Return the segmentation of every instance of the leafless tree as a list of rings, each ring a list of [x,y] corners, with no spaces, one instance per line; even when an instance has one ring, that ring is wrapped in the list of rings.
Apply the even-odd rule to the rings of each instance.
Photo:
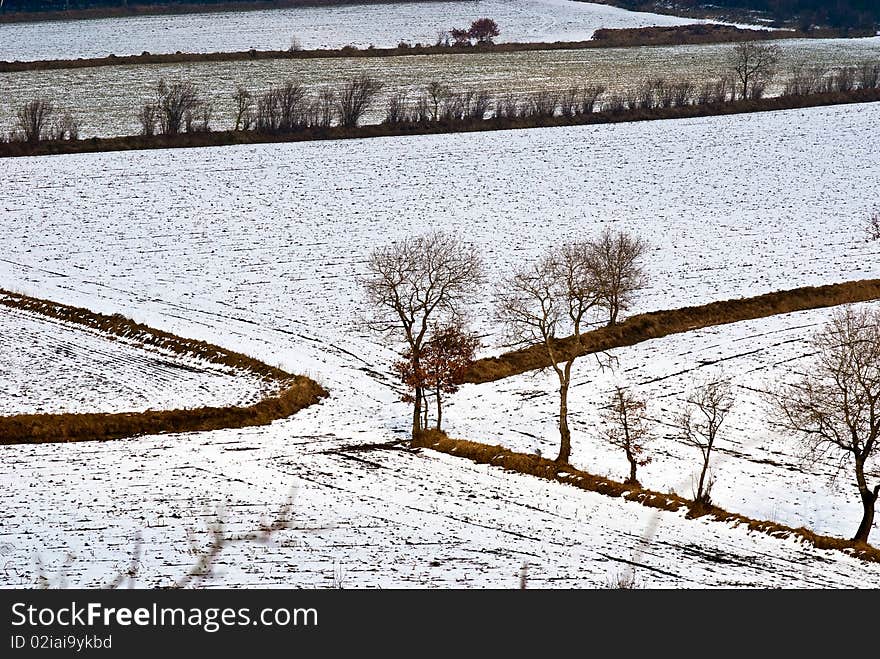
[[[880,86],[880,64],[869,62],[864,62],[859,67],[859,79],[858,84],[861,89],[873,89]]]
[[[292,132],[308,124],[309,107],[306,96],[306,91],[302,84],[294,81],[286,81],[283,85],[273,86],[258,96],[256,106],[256,113],[254,123],[255,129],[261,132]]]
[[[540,345],[544,347],[550,365],[558,377],[560,398],[559,417],[560,447],[557,462],[568,463],[571,451],[571,435],[568,423],[568,394],[573,363],[579,350],[564,352],[558,342],[561,337],[570,336],[578,349],[586,325],[587,315],[599,300],[589,261],[590,249],[586,243],[570,243],[552,251],[537,261],[517,271],[499,286],[497,316],[503,322],[511,345],[519,346]]]
[[[187,133],[206,132],[210,132],[210,124],[213,113],[213,109],[211,103],[200,103],[192,109],[186,112],[184,118],[184,125]]]
[[[416,100],[409,110],[409,116],[408,121],[411,123],[426,124],[432,119],[429,110],[429,102],[426,94],[421,94]]]
[[[318,95],[318,109],[317,126],[323,128],[327,128],[331,126],[335,113],[335,104],[336,106],[335,92],[331,89],[322,89]]]
[[[435,122],[439,121],[440,115],[440,108],[446,98],[449,94],[448,88],[436,80],[427,85],[426,92],[429,100],[432,113],[431,120]]]
[[[579,114],[589,114],[593,113],[599,98],[605,91],[605,87],[600,85],[596,85],[592,86],[586,86],[581,90]]]
[[[646,444],[651,438],[646,411],[646,401],[630,390],[617,385],[602,415],[603,422],[602,435],[609,444],[623,450],[630,465],[630,474],[625,483],[639,485],[637,478],[637,467],[648,464],[652,459],[646,453]]]
[[[531,116],[544,117],[551,117],[555,116],[558,100],[557,95],[547,90],[534,92],[529,96],[528,103],[529,113]]]
[[[161,79],[157,86],[155,107],[158,119],[158,125],[161,133],[165,135],[177,135],[182,131],[187,114],[192,115],[202,103],[200,98],[192,82],[188,81],[176,82],[169,85],[165,80]]]
[[[37,98],[20,107],[16,112],[17,126],[23,134],[25,141],[33,143],[38,142],[45,137],[45,133],[49,127],[49,122],[54,109],[52,102],[45,98]]]
[[[568,118],[574,117],[578,112],[579,100],[581,92],[579,88],[576,86],[568,89],[562,92],[559,97],[559,101],[560,111],[562,116]]]
[[[149,103],[144,105],[138,117],[138,119],[141,125],[141,134],[145,136],[152,136],[156,134],[157,124],[158,124],[157,109],[155,105]]]
[[[400,124],[407,120],[407,92],[404,90],[389,96],[386,106],[386,113],[383,122],[386,124]]]
[[[615,231],[607,227],[598,238],[589,242],[589,263],[599,296],[599,304],[608,313],[608,325],[617,324],[620,313],[631,307],[635,293],[646,285],[648,281],[643,262],[648,250],[648,244],[640,238],[623,231]]]
[[[378,331],[397,335],[408,347],[413,372],[420,372],[426,335],[432,322],[454,322],[463,315],[465,305],[476,293],[483,280],[483,264],[477,248],[440,231],[401,240],[374,250],[369,257],[366,275],[360,280],[375,314],[368,321],[369,326]],[[412,430],[413,440],[417,440],[423,429],[421,412],[425,396],[422,387],[415,387]]]
[[[340,126],[352,128],[356,127],[372,103],[382,87],[381,82],[366,75],[345,82],[337,100],[337,107]]]
[[[726,103],[729,100],[734,100],[735,93],[733,80],[726,76],[723,76],[717,80],[704,83],[696,97],[697,103],[701,105]]]
[[[245,87],[239,86],[233,95],[233,100],[235,104],[235,118],[234,131],[247,130],[251,128],[253,121],[253,107],[254,107],[252,95]]]
[[[79,137],[79,123],[71,113],[65,112],[61,117],[56,120],[50,131],[50,138],[54,140],[77,140]]]
[[[729,67],[739,86],[739,97],[743,99],[755,97],[756,90],[765,88],[772,80],[776,73],[781,57],[781,51],[778,46],[751,42],[742,42],[733,47],[729,61]]]
[[[515,94],[511,93],[507,93],[500,99],[496,102],[495,119],[509,118],[510,119],[518,117],[520,113],[520,105],[519,100]]]
[[[730,383],[716,376],[696,388],[687,398],[685,407],[676,420],[676,426],[684,443],[698,449],[702,456],[701,469],[696,490],[694,494],[694,501],[698,504],[707,505],[711,503],[712,480],[709,474],[711,455],[716,446],[720,430],[734,403],[734,399]]]
[[[775,421],[783,429],[795,433],[800,437],[806,458],[813,462],[830,453],[838,454],[840,460],[837,465],[840,470],[851,460],[852,470],[863,506],[863,516],[853,540],[867,543],[873,523],[880,482],[872,488],[867,481],[870,466],[880,453],[880,310],[847,307],[833,314],[831,321],[813,336],[811,343],[815,356],[806,372],[795,382],[784,385],[772,394]]]
[[[826,69],[812,65],[807,62],[797,62],[791,69],[786,79],[783,92],[783,95],[790,96],[800,96],[812,94],[821,91],[822,87],[822,81],[826,73]]]

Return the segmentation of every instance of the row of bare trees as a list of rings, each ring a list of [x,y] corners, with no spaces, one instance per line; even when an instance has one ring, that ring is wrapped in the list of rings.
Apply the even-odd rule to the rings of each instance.
[[[456,391],[473,361],[480,341],[466,329],[466,310],[479,295],[485,280],[484,262],[477,248],[445,233],[437,232],[403,239],[372,251],[361,283],[371,306],[370,326],[406,345],[403,357],[393,368],[407,389],[404,399],[412,403],[412,438],[417,442],[428,427],[428,396],[436,398],[437,430],[441,430],[442,394]],[[607,229],[595,238],[563,244],[519,268],[496,286],[496,315],[505,328],[510,347],[539,349],[558,379],[560,448],[556,462],[568,464],[572,449],[568,397],[573,365],[577,357],[593,353],[603,369],[615,362],[590,344],[588,330],[600,324],[615,325],[647,282],[644,261],[650,247],[641,239],[628,233]],[[841,467],[848,457],[863,506],[863,516],[854,540],[867,542],[880,485],[870,486],[870,462],[880,454],[880,312],[846,308],[834,315],[832,321],[812,338],[813,363],[797,380],[779,386],[767,394],[772,410],[770,420],[780,429],[801,438],[805,456],[815,460],[836,451]],[[735,403],[731,383],[718,375],[691,389],[673,423],[677,438],[699,451],[700,461],[693,492],[695,505],[711,505],[712,464],[725,422]],[[649,445],[654,433],[647,403],[633,388],[616,387],[603,406],[602,438],[625,453],[630,468],[627,482],[638,486],[637,468],[651,461]]]
[[[762,97],[778,73],[780,57],[778,47],[751,42],[734,46],[726,75],[699,84],[686,80],[651,79],[632,89],[607,94],[603,85],[576,85],[564,90],[543,90],[525,94],[497,93],[488,89],[454,90],[436,80],[417,92],[400,91],[387,99],[383,123],[391,125],[423,125],[438,123],[448,126],[486,120],[529,120],[558,117],[573,118],[600,111],[613,114],[699,105],[709,105]],[[256,94],[241,86],[232,94],[233,120],[230,130],[284,133],[335,126],[355,129],[374,106],[383,86],[380,81],[365,75],[348,80],[337,90],[326,88],[311,92],[300,82],[288,81]],[[167,82],[163,79],[158,82],[153,98],[138,113],[141,135],[172,135],[212,131],[213,108],[191,81]],[[783,84],[783,94],[791,96],[830,92],[847,92],[880,87],[880,63],[864,64],[827,70],[804,64],[794,66]],[[20,107],[16,113],[16,129],[9,139],[31,142],[79,138],[79,123],[68,113],[59,116],[50,100],[39,97]]]
[[[79,136],[79,122],[68,112],[60,113],[56,112],[54,105],[48,98],[38,98],[30,101],[17,109],[15,117],[15,130],[8,136],[9,141],[22,141],[30,143],[34,143],[46,140],[77,140]]]
[[[596,239],[570,243],[517,270],[512,277],[497,285],[498,317],[504,322],[511,346],[541,345],[560,380],[560,462],[567,462],[570,454],[567,408],[567,396],[573,361],[587,349],[581,342],[585,332],[602,315],[606,324],[617,324],[621,313],[630,308],[636,291],[647,283],[642,263],[648,248],[645,242],[626,233],[606,229]],[[484,281],[484,263],[475,248],[442,232],[407,238],[373,251],[363,285],[372,308],[377,312],[370,322],[374,329],[397,336],[406,346],[404,362],[395,369],[412,391],[408,396],[414,405],[412,433],[415,439],[426,427],[423,409],[427,346],[441,337],[446,344],[455,343],[458,349],[442,352],[462,360],[465,365],[455,371],[461,374],[477,345],[464,329],[467,303],[474,299]],[[433,376],[435,394],[443,387],[456,385],[455,378],[444,378],[438,387],[438,377]]]
[[[256,94],[241,85],[232,95],[234,106],[232,131],[252,130],[265,133],[288,133],[311,128],[325,128],[335,125],[351,128],[357,127],[383,86],[379,81],[368,76],[361,76],[344,83],[339,91],[324,89],[313,95],[301,82],[288,81]],[[158,85],[155,101],[144,106],[139,117],[143,135],[174,135],[184,132],[209,132],[212,113],[212,106],[203,100],[191,82],[186,81],[169,84],[162,79]]]
[[[831,70],[806,63],[799,63],[792,68],[786,80],[782,94],[788,96],[801,96],[820,93],[841,92],[848,92],[858,89],[874,89],[880,87],[880,64],[872,63],[865,63],[855,66],[846,66]]]

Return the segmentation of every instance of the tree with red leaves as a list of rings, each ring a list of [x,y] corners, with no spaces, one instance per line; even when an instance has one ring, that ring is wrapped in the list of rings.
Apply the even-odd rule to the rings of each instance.
[[[474,20],[467,34],[471,39],[476,39],[478,44],[492,44],[495,37],[499,36],[500,32],[499,28],[496,22],[490,18],[482,18]]]
[[[417,388],[433,392],[436,400],[436,430],[442,430],[442,395],[455,393],[464,380],[464,376],[474,360],[476,351],[480,344],[477,337],[455,324],[450,324],[434,328],[432,336],[426,342],[417,367],[409,354],[405,353],[402,360],[393,365],[394,370],[408,389],[413,391]],[[412,402],[412,395],[408,391],[403,397],[404,402]],[[424,427],[427,427],[428,417],[427,404],[424,409]]]
[[[453,46],[459,46],[470,45],[470,35],[469,30],[458,28],[453,28],[449,33],[453,41]]]

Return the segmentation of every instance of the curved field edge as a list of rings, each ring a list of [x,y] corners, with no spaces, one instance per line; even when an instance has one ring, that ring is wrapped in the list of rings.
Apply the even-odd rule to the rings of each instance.
[[[873,300],[880,298],[880,279],[865,279],[820,286],[810,286],[764,294],[753,297],[717,301],[703,305],[650,312],[634,315],[617,325],[604,327],[585,333],[578,344],[572,336],[558,340],[556,347],[561,361],[574,357],[636,344],[647,340],[707,327],[767,317],[787,313]],[[497,356],[477,360],[468,371],[464,382],[475,384],[487,383],[550,366],[544,346],[539,344]]]
[[[206,342],[183,338],[136,322],[117,314],[107,315],[80,308],[18,294],[0,289],[0,305],[23,310],[86,326],[112,336],[117,336],[176,353],[243,370],[280,384],[279,392],[252,405],[120,413],[53,414],[0,416],[0,444],[8,444],[107,440],[146,434],[215,430],[268,424],[275,420],[287,417],[329,395],[325,389],[308,377],[291,374],[247,356]]]
[[[880,562],[880,550],[866,543],[818,534],[804,527],[795,528],[767,520],[760,520],[729,512],[717,506],[698,504],[676,494],[658,492],[591,474],[546,458],[512,451],[499,445],[489,445],[467,440],[449,438],[443,432],[427,431],[413,442],[413,446],[424,448],[523,474],[570,485],[579,489],[635,502],[647,507],[671,511],[687,510],[687,518],[701,517],[738,526],[743,524],[750,530],[778,538],[791,538],[808,543],[818,549],[839,551],[866,562]]]

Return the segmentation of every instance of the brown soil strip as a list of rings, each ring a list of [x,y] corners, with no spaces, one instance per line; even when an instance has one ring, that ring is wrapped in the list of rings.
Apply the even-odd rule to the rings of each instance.
[[[580,350],[571,337],[559,340],[557,348],[561,361],[568,358],[636,344],[643,341],[711,326],[761,318],[786,313],[872,300],[880,298],[880,279],[866,279],[816,287],[805,287],[745,298],[714,302],[704,305],[644,313],[633,316],[614,326],[597,329],[582,336]],[[477,384],[489,382],[550,366],[545,349],[542,345],[534,345],[527,348],[476,361],[467,374],[465,382]]]
[[[201,53],[143,53],[139,55],[110,55],[103,57],[54,60],[20,61],[0,61],[0,73],[65,69],[91,68],[107,66],[246,61],[280,59],[320,59],[444,55],[480,55],[498,53],[640,47],[645,46],[693,45],[806,38],[845,38],[842,32],[831,30],[817,30],[806,32],[754,30],[722,25],[701,25],[597,30],[592,40],[563,42],[519,42],[462,46],[410,45],[391,48],[359,48],[348,46],[336,49],[259,50]],[[846,38],[874,35],[867,33],[846,34]]]
[[[608,112],[597,112],[570,118],[560,117],[538,117],[477,120],[467,122],[387,125],[378,124],[347,128],[339,127],[306,129],[293,133],[262,133],[251,131],[223,131],[200,133],[185,133],[174,136],[130,136],[76,140],[0,143],[0,157],[15,157],[136,150],[203,147],[249,144],[373,138],[378,137],[442,134],[536,128],[608,124],[655,120],[697,118],[880,101],[880,89],[864,89],[855,91],[769,98],[714,104]]]
[[[105,333],[176,353],[243,370],[276,382],[280,385],[279,393],[246,407],[231,406],[131,413],[56,414],[0,416],[0,444],[7,444],[104,440],[146,434],[173,433],[266,425],[275,420],[287,417],[329,395],[323,387],[306,377],[292,374],[249,357],[206,342],[187,339],[143,325],[118,314],[108,315],[6,291],[0,289],[0,305],[41,314],[67,322],[80,324]]]
[[[868,544],[817,534],[804,527],[794,528],[766,520],[758,520],[726,511],[716,506],[701,506],[692,501],[674,494],[662,493],[600,477],[538,456],[515,452],[498,445],[492,446],[471,441],[447,438],[443,433],[432,431],[424,434],[413,445],[468,459],[480,464],[488,464],[516,472],[570,485],[580,489],[639,503],[647,507],[673,511],[685,509],[688,517],[703,517],[736,525],[744,525],[750,530],[781,538],[792,537],[820,549],[838,550],[862,560],[872,562],[880,562],[880,550]]]

